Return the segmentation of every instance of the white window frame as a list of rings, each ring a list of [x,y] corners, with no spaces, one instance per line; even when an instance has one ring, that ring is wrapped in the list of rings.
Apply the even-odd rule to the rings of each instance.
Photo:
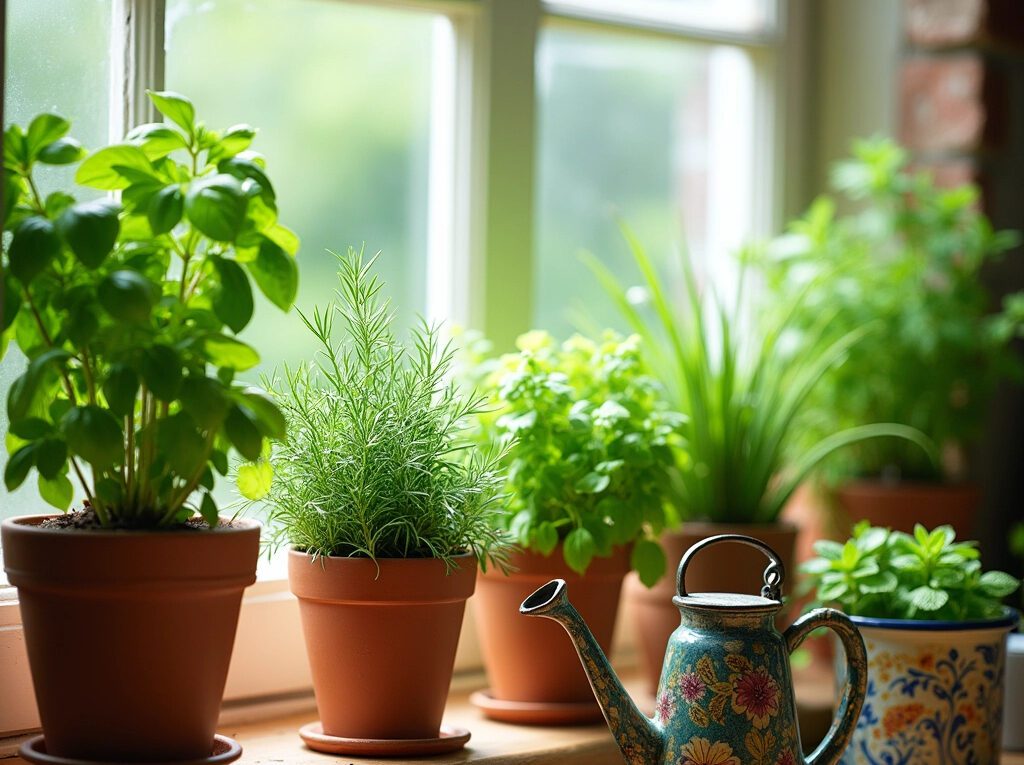
[[[549,23],[570,23],[680,40],[741,46],[755,58],[759,98],[754,107],[761,125],[769,125],[764,142],[755,148],[755,175],[770,193],[760,195],[761,204],[754,212],[754,234],[770,233],[803,202],[807,156],[803,132],[807,0],[776,0],[776,24],[772,32],[747,35],[631,19],[627,13],[593,15],[537,0],[333,0],[438,13],[448,20],[438,66],[447,81],[433,86],[428,243],[428,316],[482,329],[500,347],[510,346],[515,336],[530,327],[533,318],[532,259],[534,230],[535,52],[539,27]],[[284,578],[263,578],[245,592],[225,700],[236,701],[309,693],[311,686],[295,601]],[[132,125],[157,120],[144,89],[163,87],[165,0],[113,0],[110,135],[120,137]],[[0,739],[38,727],[15,589],[0,585],[0,728]],[[480,668],[471,616],[467,618],[456,668]]]

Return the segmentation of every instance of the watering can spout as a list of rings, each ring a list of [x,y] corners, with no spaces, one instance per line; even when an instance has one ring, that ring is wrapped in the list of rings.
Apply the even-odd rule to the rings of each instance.
[[[600,646],[582,618],[569,601],[566,582],[557,578],[539,588],[522,603],[519,613],[529,616],[539,616],[557,621],[567,631],[580,657],[592,688],[609,726],[626,762],[632,765],[648,765],[659,762],[663,744],[661,731],[654,722],[641,713],[625,690]]]

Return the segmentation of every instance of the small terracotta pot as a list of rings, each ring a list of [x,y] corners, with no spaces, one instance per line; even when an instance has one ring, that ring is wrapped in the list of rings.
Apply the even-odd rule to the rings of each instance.
[[[59,757],[106,762],[165,762],[210,757],[244,588],[254,582],[259,548],[259,524],[245,519],[215,530],[143,532],[39,528],[46,516],[27,516],[5,520],[0,528],[7,578],[16,586],[34,686],[48,754]]]
[[[289,554],[289,579],[292,592],[297,596],[323,733],[329,736],[353,739],[433,739],[439,735],[467,598],[474,593],[477,565],[474,556],[458,556],[456,567],[448,574],[444,563],[436,559],[382,559],[318,557],[292,550]]]
[[[732,533],[750,536],[766,543],[780,556],[786,571],[783,593],[788,593],[794,582],[794,552],[797,533],[797,527],[786,523],[759,525],[721,524],[687,521],[679,532],[666,532],[660,539],[668,561],[667,573],[651,590],[645,587],[634,572],[627,577],[625,590],[629,617],[636,627],[642,675],[649,693],[654,695],[657,690],[668,640],[680,623],[679,609],[671,602],[676,593],[676,569],[684,553],[694,544],[709,536]],[[768,560],[758,550],[742,545],[729,545],[709,554],[695,556],[687,570],[687,588],[689,592],[731,592],[759,594]]]
[[[960,539],[974,539],[974,523],[980,503],[980,489],[974,484],[885,483],[865,480],[847,483],[838,490],[838,499],[849,518],[851,527],[861,520],[867,520],[873,525],[911,533],[917,522],[929,529],[945,524],[951,525]]]
[[[505,701],[558,704],[595,702],[587,677],[571,642],[566,640],[563,628],[553,621],[527,618],[518,613],[522,601],[544,583],[556,578],[565,579],[573,594],[573,602],[606,654],[610,652],[623,579],[629,570],[629,548],[617,548],[611,557],[594,559],[583,577],[567,567],[560,546],[547,557],[529,551],[512,555],[511,563],[517,570],[507,576],[492,568],[479,576],[479,590],[475,607],[477,627],[493,698]]]

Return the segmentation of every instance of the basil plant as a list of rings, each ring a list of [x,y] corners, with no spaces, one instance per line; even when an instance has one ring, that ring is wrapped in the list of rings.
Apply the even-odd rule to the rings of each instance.
[[[236,381],[236,375],[258,364],[258,352],[235,336],[249,324],[254,308],[252,282],[278,309],[289,310],[297,290],[297,236],[278,222],[275,193],[260,156],[248,150],[256,131],[245,124],[214,132],[196,120],[193,104],[179,94],[150,92],[152,103],[171,122],[140,125],[121,142],[88,154],[69,134],[70,122],[52,114],[39,115],[25,128],[13,124],[4,131],[4,241],[0,354],[12,339],[28,359],[27,369],[12,385],[7,397],[9,458],[4,477],[8,491],[19,487],[35,469],[42,498],[63,511],[73,504],[76,479],[97,522],[104,527],[160,528],[177,525],[198,512],[212,526],[219,520],[212,493],[216,474],[227,475],[232,450],[250,462],[238,473],[244,493],[255,495],[266,489],[270,467],[262,460],[271,440],[285,437],[285,418],[267,396]],[[81,201],[65,190],[41,195],[35,176],[41,165],[75,165],[77,184],[111,194],[85,194]]]

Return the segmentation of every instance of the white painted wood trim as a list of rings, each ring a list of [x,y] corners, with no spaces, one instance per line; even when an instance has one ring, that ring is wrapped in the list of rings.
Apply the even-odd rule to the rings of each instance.
[[[146,94],[147,89],[162,90],[164,86],[165,40],[165,0],[114,0],[112,10],[112,23],[110,48],[111,66],[109,133],[111,141],[119,141],[130,128],[138,124],[160,121]]]

